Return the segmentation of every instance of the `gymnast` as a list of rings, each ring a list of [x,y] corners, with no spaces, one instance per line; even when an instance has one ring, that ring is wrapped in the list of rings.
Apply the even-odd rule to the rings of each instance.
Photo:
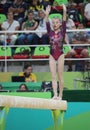
[[[62,20],[59,18],[58,17],[54,17],[52,20],[52,28],[49,21],[49,15],[51,10],[51,6],[49,5],[47,6],[45,12],[44,10],[46,17],[46,22],[47,32],[49,37],[50,43],[50,52],[49,63],[50,69],[52,80],[52,84],[53,92],[54,94],[53,99],[60,100],[62,100],[63,93],[64,83],[63,77],[64,65],[64,59],[63,46],[65,38],[66,32],[66,6],[63,4],[62,3],[63,9],[63,15]],[[57,70],[58,72],[59,88],[59,92],[58,94],[57,78]]]

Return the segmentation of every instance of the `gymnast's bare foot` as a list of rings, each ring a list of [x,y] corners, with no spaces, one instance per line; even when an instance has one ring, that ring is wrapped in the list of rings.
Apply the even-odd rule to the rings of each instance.
[[[51,99],[57,100],[61,100],[63,99],[59,96],[53,96],[53,98]]]
[[[62,97],[60,96],[58,96],[58,100],[62,100]]]
[[[62,93],[60,93],[58,97],[58,100],[62,100]]]
[[[58,98],[57,94],[56,96],[55,94],[52,99],[57,100]]]

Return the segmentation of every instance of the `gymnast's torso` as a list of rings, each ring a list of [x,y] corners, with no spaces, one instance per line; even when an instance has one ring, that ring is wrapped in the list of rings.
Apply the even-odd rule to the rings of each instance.
[[[50,42],[49,40],[50,46],[50,55],[52,55],[55,60],[59,60],[58,59],[61,54],[63,54],[63,45],[66,31],[66,22],[64,21],[62,21],[62,26],[59,32],[57,33],[54,32],[54,30],[52,30],[50,26],[50,22],[46,22],[47,31],[49,38]]]

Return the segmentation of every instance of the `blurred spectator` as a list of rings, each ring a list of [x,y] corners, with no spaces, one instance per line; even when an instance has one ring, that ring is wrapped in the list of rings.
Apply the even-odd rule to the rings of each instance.
[[[66,28],[69,29],[76,29],[75,23],[74,23],[73,19],[71,19],[68,15],[67,13],[66,25]]]
[[[67,30],[71,30],[76,29],[76,27],[74,21],[70,18],[69,17],[67,13],[66,26]],[[69,32],[67,33],[68,35],[69,45],[71,43],[73,35],[73,32]]]
[[[29,6],[29,10],[32,10],[34,13],[34,19],[38,20],[38,11],[45,8],[44,7],[42,4],[40,4],[39,0],[32,0],[31,4]]]
[[[74,33],[72,40],[72,44],[77,44],[77,46],[73,47],[73,50],[71,50],[72,54],[70,54],[70,57],[72,57],[76,55],[78,59],[80,57],[88,58],[89,57],[89,53],[87,49],[87,46],[79,46],[79,44],[89,44],[90,42],[90,37],[86,31],[84,32],[85,31],[82,31]],[[84,25],[83,24],[79,24],[77,29],[84,29]]]
[[[79,14],[80,12],[83,17],[84,7],[85,2],[84,1],[86,0],[69,0],[69,3],[72,4],[73,2],[73,7],[74,5],[76,9],[77,8],[79,12]]]
[[[78,44],[90,44],[90,38],[87,32],[79,31],[81,32],[75,32],[72,38],[72,44],[77,44],[77,46],[73,47],[74,48],[70,50],[66,56],[66,57],[70,58],[74,57],[72,58],[89,58],[90,56],[89,57],[89,52],[87,46],[81,46]],[[84,29],[84,25],[83,24],[79,24],[77,29]],[[72,62],[71,65],[70,64],[71,67],[71,71],[72,69]]]
[[[36,29],[38,25],[38,22],[34,20],[34,16],[33,11],[29,10],[28,13],[28,19],[27,20],[23,22],[22,26],[22,30],[32,31]],[[34,42],[36,43],[33,43],[33,38],[34,40],[35,38],[35,34],[33,33],[28,32],[20,34],[17,41],[19,42],[17,43],[21,45],[22,43],[22,45],[25,44],[29,45],[32,44],[32,43],[35,44],[37,44],[37,42],[35,39]],[[35,42],[35,41],[36,41],[36,42]]]
[[[85,26],[85,27],[89,27],[90,29],[90,0],[87,1],[89,2],[85,5],[84,12],[84,18],[83,22]]]
[[[4,13],[4,5],[6,2],[6,0],[0,0],[0,13]]]
[[[7,15],[7,20],[1,24],[1,30],[4,31],[12,31],[19,30],[20,24],[19,26],[19,22],[13,19],[13,12],[8,12]],[[6,37],[3,33],[2,35],[1,33],[0,40],[3,45],[5,45],[5,40],[8,45],[11,44],[9,45],[14,45],[16,41],[17,37],[17,34],[12,33],[8,33],[7,35],[6,33]]]
[[[19,21],[20,25],[22,24],[24,17],[25,19],[25,14],[27,10],[27,4],[22,0],[14,0],[12,4],[8,9],[8,11],[15,13],[14,14],[14,19]]]
[[[49,44],[49,39],[47,34],[46,27],[46,23],[44,11],[43,10],[39,10],[38,14],[39,16],[39,24],[36,30],[37,31],[39,32],[35,33],[37,34],[37,40],[39,45],[40,40],[41,38],[41,44],[45,45],[48,44]],[[42,31],[42,32],[40,32],[38,31]],[[44,31],[46,31],[46,32],[43,32]]]
[[[4,89],[3,88],[3,87],[0,83],[0,90]]]
[[[69,2],[74,4],[75,6],[82,5],[84,2],[84,0],[69,0]]]
[[[24,91],[28,91],[28,88],[26,84],[20,84],[19,89],[19,90]],[[18,90],[17,89],[17,91],[18,91]]]
[[[45,10],[47,6],[48,5],[52,5],[53,3],[53,1],[51,0],[42,0],[41,3],[42,6],[43,4],[44,8]]]
[[[11,92],[11,90],[9,90],[3,89],[3,87],[1,83],[0,85],[0,92]]]
[[[8,9],[13,3],[13,0],[1,0],[2,8],[3,8],[3,12],[6,16],[7,15]]]
[[[25,81],[28,82],[36,82],[37,81],[36,76],[33,72],[32,74],[32,66],[29,64],[28,64],[24,66],[23,72],[21,72],[20,71],[19,76],[25,76]]]
[[[69,6],[69,7],[67,11],[68,15],[68,17],[72,19],[74,21],[75,25],[75,26],[79,26],[77,25],[81,22],[80,15],[77,8],[75,7],[73,3]]]
[[[83,32],[85,31],[78,31],[80,32],[76,32],[73,37],[72,42],[74,44],[89,44],[90,42],[90,37],[88,33],[86,32],[88,31]],[[84,25],[81,23],[79,24],[77,29],[85,29]],[[82,48],[81,46],[80,48]],[[77,48],[77,47],[76,46],[76,48]]]

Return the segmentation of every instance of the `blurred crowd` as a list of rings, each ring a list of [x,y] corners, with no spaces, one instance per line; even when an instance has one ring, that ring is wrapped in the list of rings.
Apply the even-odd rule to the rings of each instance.
[[[51,5],[52,7],[52,9],[50,15],[59,14],[62,16],[62,5],[61,0],[21,0],[1,0],[0,3],[0,23],[1,21],[0,30],[2,31],[9,30],[7,31],[24,30],[31,31],[35,30],[39,33],[23,33],[18,35],[14,33],[9,33],[6,35],[6,42],[5,40],[5,35],[3,34],[0,35],[0,43],[1,45],[5,45],[5,41],[7,44],[13,45],[17,44],[21,45],[26,44],[30,45],[31,44],[36,44],[36,45],[41,43],[44,44],[48,44],[49,42],[49,40],[47,34],[45,33],[46,29],[45,19],[45,15],[43,10],[45,9],[47,5]],[[81,23],[83,24],[85,28],[89,28],[90,26],[90,0],[84,1],[86,0],[63,0],[63,3],[66,5],[67,9],[67,29],[74,29],[79,27],[77,26]],[[6,19],[4,22],[4,18],[6,17]]]
[[[90,28],[90,0],[1,0],[0,3],[0,31],[4,31],[8,30],[9,31],[13,31],[5,35],[4,33],[0,33],[0,45],[33,45],[48,45],[49,43],[49,39],[46,30],[46,24],[44,10],[46,9],[47,5],[51,5],[50,20],[52,16],[53,15],[57,15],[59,14],[61,18],[63,13],[62,8],[62,2],[66,5],[67,9],[67,17],[66,26],[68,30],[79,29],[86,29]],[[78,32],[70,32],[66,34],[66,40],[68,44],[90,44],[90,31],[80,32],[76,31]],[[68,57],[72,57],[76,56],[77,59],[78,55],[76,54],[81,54],[78,56],[86,58],[90,57],[89,56],[88,48],[85,46],[82,47],[84,48],[80,47],[79,46],[79,50],[77,52],[77,47],[71,47],[71,51],[65,56]],[[14,31],[17,31],[19,30],[26,31],[28,32],[20,33],[14,33]],[[33,33],[29,31],[31,31],[36,31]],[[72,52],[72,48],[74,49]]]

